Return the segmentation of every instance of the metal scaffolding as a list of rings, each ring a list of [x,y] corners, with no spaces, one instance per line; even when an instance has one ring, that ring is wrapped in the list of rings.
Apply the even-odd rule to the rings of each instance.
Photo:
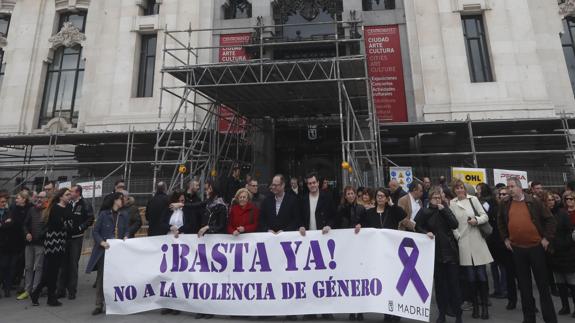
[[[224,106],[234,111],[234,120],[242,120],[246,131],[254,127],[250,120],[275,119],[294,117],[301,119],[314,119],[320,124],[336,116],[341,136],[341,161],[347,161],[354,171],[343,171],[343,182],[359,185],[382,185],[381,160],[379,156],[379,129],[375,120],[363,41],[360,34],[361,20],[285,25],[265,25],[259,18],[257,25],[238,28],[189,29],[165,32],[164,55],[162,70],[162,91],[178,98],[181,102],[172,119],[176,120],[187,114],[185,106],[190,105],[194,116],[199,109],[216,118],[222,118],[214,108]],[[252,57],[244,61],[197,64],[197,62],[211,62],[217,55],[217,51],[231,46],[191,46],[194,39],[200,39],[203,34],[214,40],[222,33],[245,33],[246,29],[251,31],[251,41],[240,46]],[[218,155],[225,150],[222,146],[226,141],[216,141],[215,150],[193,150],[194,141],[185,148],[181,145],[180,159],[182,163],[189,162],[193,170],[200,169],[203,176],[209,168],[219,167],[213,162],[230,156]],[[332,35],[305,39],[287,40],[276,35],[277,28],[314,25],[332,25],[334,31]],[[301,59],[274,59],[273,53],[288,46],[303,47],[323,46],[332,50],[332,57]],[[194,133],[214,132],[214,123],[206,122],[193,129]],[[170,129],[158,129],[158,143],[164,137],[169,135]],[[180,84],[166,85],[166,74],[173,76]],[[168,148],[157,145],[157,160],[161,160],[160,152]],[[237,134],[227,132],[226,136]]]

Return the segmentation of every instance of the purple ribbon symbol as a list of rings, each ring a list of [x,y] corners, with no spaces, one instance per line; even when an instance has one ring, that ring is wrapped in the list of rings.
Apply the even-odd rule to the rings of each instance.
[[[403,271],[397,283],[396,288],[403,297],[410,280],[412,282],[423,303],[425,303],[429,297],[429,293],[424,284],[416,269],[417,259],[418,261],[419,251],[414,240],[410,238],[404,238],[400,244],[398,251],[398,255],[404,267]],[[409,256],[405,248],[412,248],[412,252]]]

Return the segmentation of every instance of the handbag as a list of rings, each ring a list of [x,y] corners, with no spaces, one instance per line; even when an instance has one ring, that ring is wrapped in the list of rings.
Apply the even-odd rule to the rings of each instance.
[[[483,238],[486,239],[492,234],[493,230],[493,229],[489,221],[488,221],[484,223],[478,226],[478,227]],[[469,198],[469,201],[474,212],[476,218],[480,216],[475,208],[471,198]]]

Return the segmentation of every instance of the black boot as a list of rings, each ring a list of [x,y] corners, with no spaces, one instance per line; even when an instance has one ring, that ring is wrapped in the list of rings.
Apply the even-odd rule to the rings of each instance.
[[[480,282],[480,288],[479,292],[481,300],[481,319],[485,320],[489,319],[489,314],[488,310],[489,304],[489,290],[488,283],[486,282]]]
[[[572,299],[574,303],[574,308],[575,306],[575,285],[566,285],[570,292]],[[572,317],[574,317],[575,319],[575,312],[574,310]]]
[[[49,290],[48,292],[47,305],[55,307],[60,306],[63,304],[57,300],[56,292],[53,290]]]
[[[568,288],[566,284],[557,284],[557,287],[562,306],[560,310],[558,312],[559,315],[565,315],[570,314],[569,297],[569,293]]]
[[[34,289],[30,295],[30,297],[33,306],[39,306],[39,302],[38,301],[40,294],[41,289],[40,288],[36,288],[35,291]]]
[[[470,282],[469,285],[470,291],[472,298],[473,307],[472,308],[472,318],[478,318],[480,317],[479,310],[479,294],[477,284],[476,282]]]

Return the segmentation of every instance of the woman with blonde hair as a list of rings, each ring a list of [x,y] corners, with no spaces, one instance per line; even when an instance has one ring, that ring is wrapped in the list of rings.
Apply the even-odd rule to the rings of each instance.
[[[472,195],[468,195],[463,181],[459,180],[455,180],[452,185],[452,190],[457,196],[450,202],[450,208],[458,222],[458,229],[454,232],[458,241],[460,266],[464,268],[473,301],[473,306],[472,317],[487,320],[489,317],[488,310],[489,294],[486,265],[494,261],[493,260],[482,232],[479,226],[488,224],[489,218],[477,197]],[[479,312],[479,305],[481,302],[481,315]]]
[[[236,193],[232,201],[232,205],[230,209],[229,217],[227,227],[227,233],[232,234],[236,236],[243,233],[256,232],[258,225],[259,213],[259,209],[251,202],[252,198],[251,192],[245,188],[241,188]]]

